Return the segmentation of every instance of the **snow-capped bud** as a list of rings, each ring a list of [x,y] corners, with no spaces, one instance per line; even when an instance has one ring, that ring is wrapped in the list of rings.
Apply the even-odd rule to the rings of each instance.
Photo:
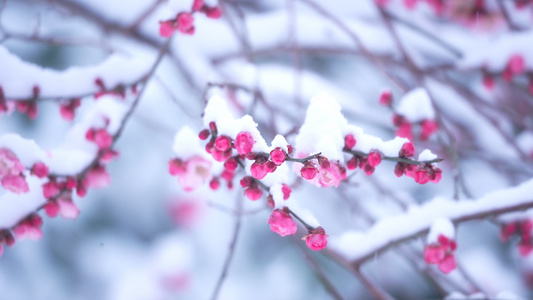
[[[379,99],[379,104],[383,105],[384,106],[390,107],[392,103],[393,97],[393,96],[390,90],[385,90],[381,92]]]
[[[369,165],[373,167],[374,167],[378,166],[381,162],[382,158],[380,153],[377,151],[374,150],[369,153],[367,158],[368,164]]]
[[[415,150],[414,146],[412,142],[408,142],[404,144],[399,152],[399,156],[402,157],[407,158],[405,157],[410,157],[414,156],[415,152]]]
[[[238,153],[241,154],[246,154],[252,151],[253,146],[255,142],[250,132],[241,132],[236,136],[235,143],[235,147]]]
[[[225,151],[231,148],[231,138],[226,136],[220,135],[222,136],[218,136],[215,141],[215,147],[220,151]]]
[[[215,177],[210,181],[209,185],[212,190],[217,190],[219,188],[220,184],[219,180],[217,180],[219,179]]]
[[[43,178],[48,176],[49,172],[49,170],[47,166],[42,162],[37,162],[39,163],[34,164],[31,170],[31,173],[39,178]]]
[[[315,164],[310,163],[306,163],[301,169],[300,171],[301,175],[304,179],[311,180],[315,178],[318,172],[318,171],[314,165]]]
[[[210,135],[210,131],[207,129],[203,129],[205,130],[200,131],[199,136],[200,139],[202,140],[206,140]]]
[[[262,195],[262,190],[258,187],[255,186],[248,188],[244,191],[247,198],[253,201],[256,201],[260,199]]]
[[[356,144],[356,140],[353,134],[349,134],[345,136],[344,140],[345,142],[344,147],[347,149],[352,149]]]
[[[276,148],[270,152],[271,159],[275,164],[279,166],[280,165],[285,161],[285,152],[279,147]]]
[[[326,234],[324,229],[320,226],[313,230],[309,230],[309,234],[305,235],[304,238],[306,242],[306,245],[311,249],[315,251],[317,251],[321,250],[327,246],[327,237],[330,236]]]
[[[358,158],[355,156],[352,157],[352,158],[347,161],[346,165],[349,170],[353,170],[357,168],[359,161],[358,163]]]
[[[275,209],[272,213],[268,220],[268,224],[270,224],[270,228],[273,232],[277,233],[282,236],[292,235],[292,234],[296,233],[297,229],[297,225],[292,218],[289,213],[288,209],[284,208],[285,209]]]
[[[292,191],[291,187],[285,184],[282,184],[282,190],[281,188],[283,195],[283,200],[288,200]]]

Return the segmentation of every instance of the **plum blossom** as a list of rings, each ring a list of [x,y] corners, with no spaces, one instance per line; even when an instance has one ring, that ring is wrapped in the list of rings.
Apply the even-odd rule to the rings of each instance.
[[[291,235],[297,232],[297,225],[292,218],[287,207],[282,208],[284,209],[275,209],[272,213],[268,220],[268,224],[270,224],[270,228],[273,232],[277,233],[282,236]]]
[[[330,236],[326,234],[324,229],[320,226],[318,228],[312,229],[309,230],[309,234],[306,235],[302,238],[306,240],[306,245],[311,249],[315,251],[318,251],[324,249],[327,245],[328,242],[326,238]]]
[[[456,249],[457,245],[454,240],[447,237],[442,234],[439,234],[437,242],[426,245],[424,252],[424,257],[425,261],[429,264],[438,264],[438,267],[443,273],[448,274],[456,268],[456,263],[455,258],[453,252]]]
[[[178,177],[179,184],[183,187],[185,191],[191,191],[208,181],[211,177],[211,167],[212,163],[201,156],[196,155],[183,162],[179,159],[171,160],[169,164],[169,168],[170,174]]]

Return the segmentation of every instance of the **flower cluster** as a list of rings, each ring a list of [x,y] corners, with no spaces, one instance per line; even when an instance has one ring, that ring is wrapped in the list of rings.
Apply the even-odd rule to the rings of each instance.
[[[448,274],[456,268],[456,263],[455,258],[453,253],[457,247],[457,245],[455,241],[441,234],[440,234],[436,243],[427,244],[424,250],[424,257],[425,261],[429,264],[438,264],[438,267],[443,273]]]
[[[521,256],[528,256],[533,250],[533,241],[531,236],[533,227],[533,222],[529,219],[526,220],[511,222],[503,225],[500,234],[503,241],[506,242],[510,239],[511,236],[516,235],[521,239],[518,245],[518,251]]]
[[[24,165],[20,162],[16,155],[10,150],[5,148],[0,148],[0,181],[3,188],[17,194],[29,192],[29,188],[24,176],[23,172],[25,169]]]
[[[193,14],[197,12],[203,13],[209,18],[216,19],[220,18],[222,14],[222,10],[217,6],[210,7],[204,4],[203,0],[195,0],[191,8],[191,11],[178,13],[175,18],[164,21],[160,21],[160,27],[159,32],[162,37],[170,37],[177,31],[183,34],[189,35],[193,35],[195,31]]]
[[[12,232],[9,230],[0,230],[0,257],[3,253],[3,243],[10,247],[15,244],[15,238],[13,234],[19,239],[28,239],[39,240],[43,235],[41,228],[43,223],[42,218],[37,214],[31,214],[21,221],[14,227]]]

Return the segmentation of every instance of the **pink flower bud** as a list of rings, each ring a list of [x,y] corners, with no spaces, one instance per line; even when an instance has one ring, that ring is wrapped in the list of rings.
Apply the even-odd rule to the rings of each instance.
[[[434,183],[438,183],[441,180],[442,176],[442,170],[439,168],[433,168],[433,169],[430,176],[430,181]]]
[[[500,234],[501,239],[505,242],[507,242],[512,235],[517,231],[517,227],[516,223],[512,222],[514,223],[504,224],[501,229]]]
[[[270,152],[271,159],[275,164],[279,166],[280,165],[285,161],[285,152],[279,147],[276,148]]]
[[[427,263],[432,264],[437,264],[441,262],[444,258],[446,253],[444,248],[440,245],[426,245],[425,249],[424,250],[424,258]]]
[[[215,148],[214,147],[211,151],[212,156],[215,160],[219,162],[223,162],[230,157],[231,157],[232,152],[231,148],[226,150],[227,151],[221,151]]]
[[[410,157],[414,156],[415,150],[414,146],[412,142],[408,142],[404,144],[399,152],[399,156],[402,157]]]
[[[220,184],[219,180],[216,177],[214,178],[210,181],[209,185],[212,190],[217,190],[219,188]]]
[[[100,188],[107,187],[111,182],[111,178],[105,167],[106,166],[99,165],[94,167],[88,172],[88,173],[85,179],[86,183],[86,186],[92,188]]]
[[[382,158],[380,153],[377,151],[371,151],[368,156],[367,160],[369,165],[373,167],[374,167],[378,166],[381,162]]]
[[[42,185],[43,189],[43,194],[46,199],[50,199],[54,197],[59,193],[59,189],[58,184],[54,181],[50,181]]]
[[[119,152],[116,151],[110,148],[109,148],[102,150],[99,162],[103,164],[105,164],[109,163],[114,159],[119,157],[120,156]]]
[[[432,134],[438,130],[438,125],[435,121],[427,119],[421,122],[421,130],[420,139],[423,141],[427,140]]]
[[[110,147],[113,143],[113,138],[106,130],[106,129],[101,128],[103,129],[99,129],[94,132],[94,142],[98,145],[99,149],[105,149]]]
[[[447,254],[444,258],[439,264],[438,267],[444,274],[448,274],[456,268],[456,263],[455,258],[453,254]]]
[[[212,132],[216,132],[217,131],[217,127],[215,122],[210,122],[209,124],[209,128]]]
[[[210,131],[207,129],[202,130],[199,134],[199,138],[202,140],[206,140],[210,135]]]
[[[226,170],[224,170],[221,174],[221,176],[224,180],[229,181],[231,181],[233,179],[234,175],[234,173],[230,171]]]
[[[193,27],[194,20],[193,16],[190,13],[184,12],[177,14],[177,18],[176,20],[177,24],[176,26],[179,31],[184,34],[194,34],[194,25]]]
[[[327,237],[330,236],[326,234],[324,229],[320,226],[315,229],[309,231],[309,234],[304,236],[306,243],[307,246],[311,249],[315,251],[317,251],[321,250],[327,246]]]
[[[413,164],[404,164],[404,174],[408,177],[410,177],[414,178],[414,175],[417,169],[417,166]]]
[[[77,186],[76,189],[76,194],[80,197],[85,197],[87,193],[87,188],[85,184],[81,181],[79,181]]]
[[[218,19],[220,18],[222,14],[222,10],[217,6],[213,7],[205,7],[205,12],[207,17],[210,18],[214,19]]]
[[[62,217],[66,219],[75,219],[79,216],[80,211],[76,204],[70,199],[70,196],[69,196],[65,198],[61,197],[57,200],[57,202],[59,206],[59,212]]]
[[[205,151],[211,154],[212,154],[213,150],[217,149],[215,148],[215,144],[213,140],[209,141],[205,146]]]
[[[410,140],[411,141],[413,140],[413,136],[411,124],[409,123],[404,123],[399,126],[395,133],[395,136],[406,138]]]
[[[59,205],[54,201],[50,201],[46,203],[44,207],[46,213],[49,217],[53,218],[57,216],[59,212]]]
[[[489,74],[484,74],[482,82],[486,89],[492,91],[494,88],[494,77]]]
[[[270,208],[274,208],[275,207],[275,203],[273,199],[273,197],[270,193],[267,198],[267,204]]]
[[[15,239],[12,233],[8,231],[5,231],[4,236],[5,242],[7,246],[12,247],[15,243]]]
[[[168,20],[166,21],[160,21],[160,25],[159,32],[160,36],[168,38],[172,36],[175,30],[174,25],[174,21],[172,20]]]
[[[520,242],[518,245],[518,251],[521,256],[524,257],[528,256],[533,250],[533,244],[526,242]]]
[[[321,168],[326,169],[330,168],[331,166],[330,162],[329,161],[326,157],[322,156],[318,156],[317,160]]]
[[[194,12],[195,11],[201,10],[204,5],[204,1],[202,0],[194,0],[192,7],[192,11]]]
[[[39,163],[34,164],[31,170],[31,173],[39,178],[43,178],[48,176],[49,172],[49,170],[47,166],[43,163],[41,162],[37,162]]]
[[[289,155],[293,153],[294,149],[293,146],[289,145],[287,145],[288,153]]]
[[[289,214],[288,210],[284,209],[283,210],[279,209],[275,209],[272,213],[268,220],[268,224],[270,224],[270,228],[273,232],[277,233],[282,236],[292,235],[292,234],[296,233],[297,229],[297,225]]]
[[[242,188],[246,188],[251,186],[253,182],[253,178],[249,176],[247,176],[243,177],[240,181],[240,185],[241,183]]]
[[[363,170],[367,176],[368,176],[372,175],[375,170],[375,167],[371,166],[370,164],[366,164],[363,169]]]
[[[236,136],[235,143],[235,147],[238,153],[241,154],[246,154],[252,151],[253,146],[255,142],[252,136],[249,132],[241,132]]]
[[[258,187],[255,186],[248,188],[244,191],[247,198],[253,201],[256,201],[260,199],[262,195],[262,190]]]
[[[393,96],[390,90],[385,90],[381,92],[379,99],[379,104],[389,107],[392,104]]]
[[[232,172],[236,170],[238,166],[238,163],[236,158],[231,157],[227,159],[224,164],[225,169]]]
[[[311,180],[315,178],[318,172],[318,171],[315,166],[311,163],[308,163],[303,166],[300,171],[301,175],[304,179]]]
[[[394,172],[397,177],[401,177],[404,174],[405,166],[402,162],[398,162],[395,167],[395,168]]]
[[[226,136],[218,136],[215,141],[215,147],[220,151],[225,151],[231,148],[231,138],[230,138]]]
[[[350,170],[352,170],[356,169],[358,164],[358,160],[356,156],[353,156],[352,158],[347,161],[347,168]]]
[[[292,191],[291,187],[285,184],[282,184],[282,190],[281,188],[283,195],[283,200],[288,200]]]
[[[347,134],[344,139],[345,143],[344,147],[347,149],[352,149],[356,144],[356,140],[353,134]]]
[[[277,165],[273,162],[272,161],[268,161],[264,164],[265,170],[268,173],[272,173],[277,169]]]
[[[264,163],[260,163],[256,160],[251,166],[251,173],[254,178],[259,179],[259,180],[264,178],[268,173],[266,167]]]

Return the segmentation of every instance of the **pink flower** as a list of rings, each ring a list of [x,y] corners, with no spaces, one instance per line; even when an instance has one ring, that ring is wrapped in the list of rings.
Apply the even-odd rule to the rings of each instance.
[[[268,220],[268,224],[270,224],[270,228],[273,232],[277,233],[282,236],[291,235],[297,232],[297,225],[291,217],[289,212],[286,207],[283,209],[275,209],[272,213]]]
[[[356,140],[353,134],[349,134],[345,136],[344,141],[345,139],[345,143],[344,147],[347,149],[352,149],[356,144]]]
[[[39,178],[43,178],[48,176],[49,172],[49,170],[47,166],[43,163],[41,162],[37,162],[39,163],[34,164],[31,170],[31,173]]]
[[[315,178],[318,172],[317,168],[315,167],[313,163],[309,163],[309,162],[305,164],[304,165],[300,170],[301,175],[304,179],[311,180]]]
[[[283,195],[283,200],[288,200],[292,191],[291,187],[285,184],[282,184],[282,190],[281,188]]]
[[[423,168],[418,168],[414,173],[414,177],[413,177],[415,181],[416,182],[420,184],[424,184],[430,181],[430,177],[427,170]]]
[[[217,6],[213,7],[205,7],[205,12],[207,17],[210,18],[214,19],[218,19],[220,18],[222,14],[222,10]]]
[[[207,160],[200,156],[195,156],[188,159],[185,163],[185,172],[178,175],[178,180],[179,184],[183,187],[185,191],[190,191],[196,188],[204,183],[211,178],[211,162]]]
[[[426,245],[425,249],[424,250],[424,258],[427,263],[432,264],[437,264],[443,260],[446,254],[445,248],[440,245]]]
[[[339,167],[335,164],[330,164],[330,168],[321,168],[317,176],[319,184],[323,187],[332,187],[330,186],[338,187],[339,184],[342,179],[341,175],[339,171]]]
[[[381,92],[379,99],[379,104],[383,105],[384,106],[391,106],[393,98],[392,94],[390,90],[385,90]]]
[[[444,258],[438,265],[439,270],[441,270],[444,274],[448,274],[456,268],[456,263],[455,258],[453,254],[447,254]]]
[[[185,163],[181,160],[178,158],[174,159],[173,159],[168,162],[169,166],[169,173],[173,176],[179,175],[185,172]]]
[[[330,236],[326,234],[324,229],[320,226],[313,230],[309,230],[309,234],[305,235],[304,238],[306,242],[306,245],[311,249],[315,251],[317,251],[321,250],[327,246],[327,237]]]
[[[2,187],[16,194],[25,193],[29,192],[29,187],[23,175],[19,175],[15,176],[11,175],[7,175],[7,176],[2,177],[1,181]]]
[[[174,25],[174,21],[172,20],[169,20],[165,21],[160,21],[160,25],[159,32],[162,37],[166,37],[167,38],[172,36],[175,30]]]
[[[256,201],[260,199],[262,195],[262,191],[259,187],[255,186],[253,186],[244,190],[244,192],[247,198],[253,201]]]
[[[411,142],[413,139],[413,135],[411,125],[410,123],[404,123],[398,126],[400,127],[396,130],[395,135],[399,137],[403,137],[409,139]]]
[[[238,166],[238,163],[236,158],[230,158],[226,160],[224,164],[225,169],[232,172],[236,170]]]
[[[13,230],[14,233],[18,239],[30,239],[39,240],[43,236],[41,228],[42,224],[42,220],[40,216],[36,214],[32,214],[32,215],[18,224]]]
[[[280,165],[285,161],[286,156],[284,151],[279,147],[276,148],[270,152],[271,159],[275,164],[279,166]]]
[[[59,213],[63,218],[68,219],[75,219],[79,216],[80,211],[76,204],[74,203],[70,197],[71,196],[66,196],[68,197],[60,197],[57,201],[57,202],[59,209]]]
[[[441,180],[442,176],[442,170],[439,168],[433,168],[430,177],[430,181],[434,183],[438,183]]]
[[[11,150],[4,148],[0,148],[0,178],[1,178],[7,175],[18,175],[22,173],[25,169],[24,165],[20,162],[18,158]]]
[[[376,151],[371,151],[368,156],[367,158],[368,164],[369,165],[372,167],[374,167],[378,166],[381,162],[382,158],[380,153]]]
[[[194,19],[192,15],[191,14],[186,12],[182,12],[177,15],[177,19],[176,20],[177,24],[176,26],[179,31],[184,34],[188,34],[190,35],[194,34],[195,29],[193,23],[194,23]]]
[[[102,150],[99,162],[103,164],[106,164],[110,162],[114,159],[119,157],[120,156],[119,152],[116,151],[110,148]]]
[[[254,144],[255,142],[250,132],[241,132],[236,136],[235,143],[235,147],[238,153],[242,155],[251,152]]]
[[[359,161],[358,163],[358,158],[355,156],[352,157],[352,158],[347,161],[346,165],[349,170],[353,170],[357,168]]]
[[[88,187],[89,188],[101,188],[106,187],[110,184],[111,180],[111,178],[105,167],[101,165],[100,165],[93,167],[88,173],[84,181],[84,186]]]

